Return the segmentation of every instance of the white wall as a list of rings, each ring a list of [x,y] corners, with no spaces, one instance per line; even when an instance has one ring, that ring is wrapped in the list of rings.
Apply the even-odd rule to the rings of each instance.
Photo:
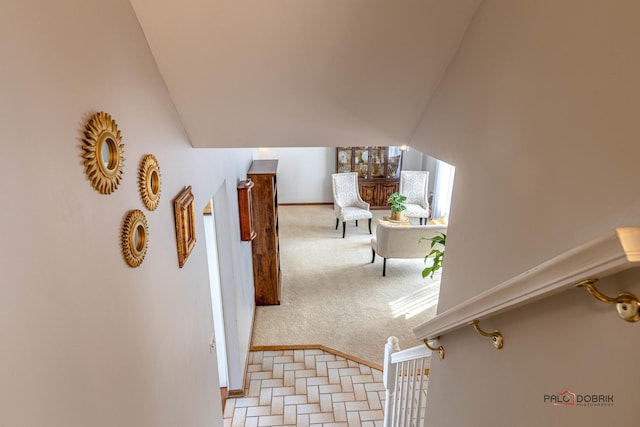
[[[250,247],[239,242],[235,185],[244,175],[256,150],[192,150],[128,1],[64,0],[53,2],[34,0],[26,2],[6,2],[0,15],[0,57],[0,124],[3,152],[0,156],[0,192],[4,201],[0,224],[2,281],[0,288],[0,426],[222,426],[215,353],[209,350],[212,327],[202,209],[220,185],[226,184],[228,199],[227,227],[232,235],[229,253],[221,253],[221,262],[232,265],[236,274],[237,347],[246,349],[253,306]],[[81,146],[82,130],[89,115],[103,109],[115,118],[123,134],[125,165],[123,181],[112,195],[101,195],[92,188],[84,172]],[[196,210],[196,245],[184,268],[178,269],[172,200],[185,185],[193,186]],[[131,209],[143,209],[150,225],[149,248],[143,264],[136,270],[126,265],[121,254],[120,235],[124,215]],[[138,192],[137,171],[142,155],[152,152],[159,161],[162,177],[162,197],[157,211],[149,212],[143,206]]]
[[[428,192],[434,192],[435,175],[437,166],[437,161],[434,157],[428,156],[424,156],[423,158],[421,171],[422,170],[430,171],[429,175]]]
[[[331,174],[335,172],[335,148],[331,147],[294,148],[288,147],[286,148],[260,148],[257,155],[261,159],[279,159],[277,172],[278,186],[278,203],[308,203],[333,202],[331,182]]]
[[[636,196],[640,175],[636,160],[640,155],[637,113],[640,109],[640,57],[635,55],[640,37],[640,3],[633,1],[564,0],[560,1],[486,0],[481,3],[458,52],[440,86],[411,145],[429,149],[430,154],[456,166],[456,179],[439,307],[440,312],[617,226],[640,224],[640,200]],[[609,308],[576,290],[549,302],[536,304],[486,322],[486,329],[499,328],[505,333],[505,348],[499,352],[468,329],[442,337],[448,358],[432,363],[428,410],[431,426],[596,425],[630,422],[639,399],[634,355],[639,351],[638,326],[619,321]],[[566,388],[577,392],[616,393],[616,408],[554,408],[542,403],[544,392],[557,393]],[[606,289],[614,294],[628,286],[616,281]]]
[[[423,158],[424,156],[422,152],[415,149],[416,148],[409,147],[409,149],[403,153],[402,170],[423,170],[422,168]]]

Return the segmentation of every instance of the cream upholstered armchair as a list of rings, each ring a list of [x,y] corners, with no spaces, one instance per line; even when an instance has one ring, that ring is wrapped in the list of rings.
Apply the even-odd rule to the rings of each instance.
[[[430,207],[428,201],[428,185],[429,171],[401,171],[399,193],[407,197],[405,204],[406,208],[404,212],[405,216],[412,218],[419,218],[421,225],[424,217],[425,225],[430,215]]]
[[[346,227],[346,221],[355,221],[357,227],[359,219],[368,219],[369,232],[371,235],[371,228],[372,214],[369,209],[369,204],[363,201],[360,195],[357,182],[358,176],[356,172],[351,172],[347,173],[338,173],[332,174],[332,180],[334,204],[334,209],[336,217],[336,230],[341,220],[343,224],[343,238],[345,237]]]

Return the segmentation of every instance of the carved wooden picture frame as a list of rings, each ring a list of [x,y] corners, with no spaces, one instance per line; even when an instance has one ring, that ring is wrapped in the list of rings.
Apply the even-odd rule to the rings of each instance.
[[[196,240],[195,227],[195,219],[194,198],[191,186],[187,186],[174,200],[175,225],[177,244],[179,267],[182,268],[195,245]]]

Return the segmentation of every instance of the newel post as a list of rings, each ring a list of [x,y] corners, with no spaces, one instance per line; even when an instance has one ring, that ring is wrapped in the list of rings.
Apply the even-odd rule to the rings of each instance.
[[[397,365],[391,363],[391,355],[396,352],[400,351],[397,338],[391,335],[386,343],[385,348],[383,367],[383,382],[386,392],[385,399],[384,422],[384,427],[391,427],[393,415],[393,403],[395,396],[395,392],[397,388]]]

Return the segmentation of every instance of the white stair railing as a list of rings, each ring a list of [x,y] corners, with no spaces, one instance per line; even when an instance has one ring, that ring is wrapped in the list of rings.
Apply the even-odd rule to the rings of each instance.
[[[400,351],[397,338],[392,336],[388,340],[385,347],[383,381],[386,391],[384,421],[384,427],[417,427],[424,426],[427,387],[428,379],[428,360],[431,356],[431,351],[423,345]]]

